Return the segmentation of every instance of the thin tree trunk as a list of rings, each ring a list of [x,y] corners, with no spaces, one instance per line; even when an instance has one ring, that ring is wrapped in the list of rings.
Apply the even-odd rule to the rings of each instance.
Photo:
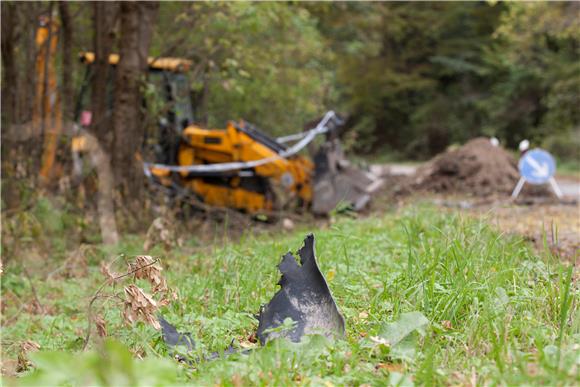
[[[92,134],[86,132],[85,136],[91,161],[97,171],[98,181],[98,198],[97,205],[102,239],[105,244],[116,244],[118,240],[113,194],[115,187],[110,155],[113,142],[113,134],[111,122],[110,111],[108,104],[108,86],[112,69],[109,63],[109,56],[115,42],[114,24],[118,8],[116,3],[99,1],[93,3],[93,19],[94,33],[93,38],[95,59],[92,65],[92,85],[91,106],[92,117],[90,130]]]
[[[117,3],[97,1],[93,3],[94,43],[94,47],[95,59],[93,64],[92,93],[91,99],[92,105],[92,121],[91,130],[99,140],[100,144],[107,149],[111,149],[113,141],[112,121],[110,115],[111,111],[109,108],[107,98],[107,86],[109,82],[111,67],[109,64],[109,56],[115,42],[114,23],[118,9]]]
[[[139,199],[142,183],[142,170],[137,160],[137,155],[144,133],[142,106],[142,98],[140,90],[142,77],[146,75],[148,53],[159,3],[155,2],[121,2],[121,19],[120,60],[117,66],[114,115],[115,147],[113,162],[117,184],[120,188],[125,198]]]
[[[113,245],[118,243],[118,234],[115,216],[113,195],[114,189],[114,177],[111,168],[110,158],[100,145],[97,138],[88,132],[85,132],[84,135],[91,161],[97,171],[98,183],[98,195],[97,208],[102,239],[104,244]]]
[[[68,123],[73,120],[74,111],[74,107],[72,83],[72,74],[73,70],[72,55],[72,39],[73,27],[68,2],[64,1],[59,1],[58,4],[61,23],[62,43],[61,45],[62,49],[62,95],[63,117],[65,122]]]
[[[40,9],[43,5],[33,2],[21,3],[19,8],[23,13],[21,17],[25,24],[31,28],[26,28],[22,31],[24,43],[24,78],[21,82],[21,86],[22,92],[18,100],[16,113],[18,123],[30,122],[33,112],[35,99],[30,97],[35,95],[36,83],[36,79],[37,75],[35,69],[38,52],[35,41],[36,35],[36,30]],[[37,143],[40,144],[40,139],[38,135],[38,138],[33,139],[31,146]],[[36,156],[36,148],[33,152],[32,148],[30,151]]]
[[[17,74],[15,64],[15,46],[18,42],[16,40],[16,30],[18,22],[16,9],[15,8],[16,4],[7,2],[1,2],[1,10],[4,20],[1,26],[1,45],[2,71],[3,78],[2,81],[2,99],[1,103],[2,115],[2,124],[3,128],[10,128],[16,121],[14,114],[16,107],[17,78]],[[5,136],[9,133],[3,129],[3,133]]]

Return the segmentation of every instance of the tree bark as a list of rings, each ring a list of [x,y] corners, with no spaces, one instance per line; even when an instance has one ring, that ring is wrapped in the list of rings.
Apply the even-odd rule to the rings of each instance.
[[[62,45],[61,43],[62,53],[62,101],[63,117],[66,124],[73,120],[74,110],[74,106],[72,82],[73,65],[72,60],[72,47],[73,43],[72,39],[73,27],[68,2],[64,1],[59,1],[58,4],[61,23]]]
[[[10,128],[15,123],[17,119],[14,115],[16,108],[17,75],[15,64],[15,46],[18,42],[16,40],[16,29],[18,22],[16,8],[16,4],[9,2],[1,2],[1,10],[4,20],[1,26],[1,45],[2,73],[3,77],[2,82],[2,99],[1,103],[2,115],[2,124],[3,128]],[[8,133],[3,129],[5,135]]]
[[[88,132],[84,132],[84,136],[86,140],[87,147],[92,163],[96,169],[99,183],[98,186],[98,193],[97,208],[102,239],[104,244],[111,245],[117,244],[119,240],[115,216],[113,195],[114,187],[114,178],[111,169],[110,158],[100,145],[98,139]]]
[[[115,150],[113,156],[113,164],[117,183],[127,204],[127,199],[139,199],[141,190],[143,176],[142,167],[136,158],[144,135],[141,88],[142,84],[142,79],[146,74],[148,53],[159,4],[155,2],[122,2],[120,6],[121,12],[121,34],[119,48],[120,59],[116,72],[115,108],[113,119],[115,138]]]
[[[92,91],[91,101],[92,105],[92,117],[91,130],[105,149],[111,149],[113,138],[113,134],[110,113],[111,111],[108,106],[107,95],[107,88],[110,78],[111,67],[109,64],[109,56],[115,42],[114,24],[118,8],[117,3],[97,1],[93,3],[93,14],[94,36],[93,36],[95,59],[93,64]]]

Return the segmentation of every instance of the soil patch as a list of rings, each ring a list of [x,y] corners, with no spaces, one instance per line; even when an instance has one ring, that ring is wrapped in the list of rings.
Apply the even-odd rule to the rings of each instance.
[[[516,159],[507,151],[500,146],[493,146],[488,138],[474,138],[459,148],[447,151],[437,156],[419,169],[409,182],[410,190],[423,190],[438,193],[455,193],[483,197],[494,195],[510,195],[514,188],[520,176],[518,171]],[[543,186],[534,186],[527,183],[522,192],[521,196],[553,196],[550,190]]]

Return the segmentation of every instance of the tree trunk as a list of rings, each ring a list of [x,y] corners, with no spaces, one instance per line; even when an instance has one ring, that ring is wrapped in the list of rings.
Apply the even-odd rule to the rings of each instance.
[[[117,3],[97,1],[93,3],[94,47],[95,59],[93,64],[92,91],[91,101],[92,105],[92,117],[91,130],[104,148],[110,150],[113,142],[113,134],[111,122],[111,109],[109,109],[107,97],[107,89],[111,76],[111,67],[108,59],[115,41],[114,23],[118,9]]]
[[[15,61],[16,28],[18,22],[16,9],[15,11],[16,4],[9,2],[2,2],[1,9],[4,20],[1,26],[1,45],[2,71],[3,78],[2,81],[2,98],[1,102],[2,116],[2,124],[3,128],[9,128],[15,121],[13,114],[16,108],[16,100],[15,96],[17,89],[17,77]]]
[[[84,132],[88,151],[92,162],[97,172],[98,182],[98,193],[97,208],[102,239],[104,244],[111,245],[117,244],[119,240],[115,216],[113,195],[114,187],[114,180],[111,168],[110,158],[100,145],[98,139],[88,132]]]
[[[64,1],[59,1],[58,4],[61,23],[62,49],[62,95],[63,117],[66,124],[70,123],[73,119],[74,111],[74,104],[72,82],[73,65],[72,60],[72,47],[73,43],[72,39],[73,27],[68,2]]]
[[[152,35],[154,23],[159,5],[157,2],[121,2],[121,33],[119,49],[120,59],[116,73],[115,107],[113,121],[115,136],[115,150],[113,156],[113,163],[117,185],[120,189],[127,205],[127,199],[139,199],[141,190],[143,173],[141,166],[137,159],[137,154],[141,145],[145,130],[142,110],[141,80],[146,74],[148,53]]]

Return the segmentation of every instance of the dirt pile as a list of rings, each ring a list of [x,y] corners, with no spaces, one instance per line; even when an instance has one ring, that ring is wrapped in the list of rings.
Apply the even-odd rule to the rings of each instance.
[[[458,193],[476,196],[483,196],[511,194],[519,178],[516,159],[508,152],[500,146],[493,146],[488,138],[475,138],[458,149],[450,150],[437,156],[417,171],[411,182],[412,189],[417,189],[440,193]],[[536,195],[546,193],[546,189],[541,189],[542,192],[537,192],[539,187],[531,187],[527,185],[524,194]]]

